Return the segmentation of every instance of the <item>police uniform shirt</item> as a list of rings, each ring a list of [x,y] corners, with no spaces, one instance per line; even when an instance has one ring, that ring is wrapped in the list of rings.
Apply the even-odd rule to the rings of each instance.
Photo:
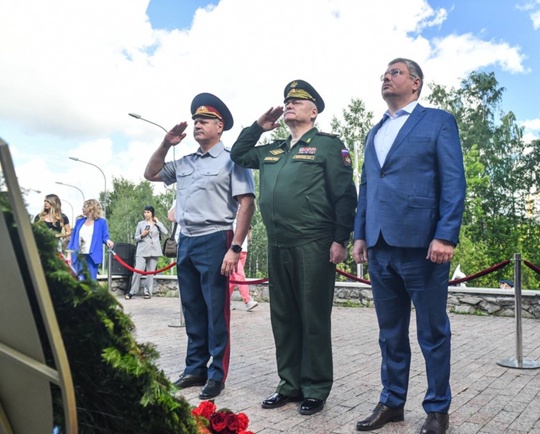
[[[250,169],[246,169],[234,164],[230,158],[230,151],[224,147],[224,143],[220,142],[203,155],[200,149],[195,153],[190,154],[174,162],[167,162],[160,173],[161,178],[166,185],[177,182],[177,193],[175,217],[181,228],[181,234],[188,236],[199,236],[206,235],[219,231],[232,229],[239,203],[233,197],[246,194],[254,194],[255,190],[253,175]]]

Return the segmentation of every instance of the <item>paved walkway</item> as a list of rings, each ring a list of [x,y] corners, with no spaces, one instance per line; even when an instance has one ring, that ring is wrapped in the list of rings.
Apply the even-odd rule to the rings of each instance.
[[[379,371],[380,359],[375,311],[369,308],[333,308],[334,385],[323,412],[310,416],[299,416],[295,402],[274,410],[263,410],[260,405],[261,400],[272,394],[278,382],[268,304],[262,303],[250,313],[244,311],[242,302],[232,302],[235,309],[231,313],[231,367],[225,390],[215,401],[218,408],[226,407],[236,412],[245,412],[250,420],[249,429],[258,434],[292,433],[297,434],[333,434],[356,433],[356,422],[370,413],[377,403],[380,389]],[[450,315],[453,333],[453,347],[451,384],[454,397],[451,409],[449,434],[489,433],[540,434],[540,369],[512,369],[499,366],[496,362],[516,356],[516,327],[514,318],[460,315]],[[161,354],[159,365],[173,382],[183,370],[186,345],[185,329],[177,327],[180,323],[179,302],[178,298],[156,298],[146,300],[137,296],[129,301],[119,298],[137,326],[137,340],[153,342]],[[414,319],[411,328],[411,341],[413,348],[409,396],[405,409],[405,422],[388,424],[375,432],[389,434],[398,433],[418,433],[425,417],[421,404],[426,385],[423,359],[416,343]],[[524,319],[522,324],[523,332],[523,353],[526,360],[540,361],[540,324],[538,320]],[[193,405],[198,405],[199,387],[183,390],[184,397]]]

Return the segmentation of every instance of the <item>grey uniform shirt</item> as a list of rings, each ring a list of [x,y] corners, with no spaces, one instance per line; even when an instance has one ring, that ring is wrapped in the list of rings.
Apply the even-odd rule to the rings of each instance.
[[[160,173],[160,177],[166,185],[177,182],[177,193],[175,217],[180,226],[181,235],[192,236],[201,236],[224,230],[232,230],[238,207],[235,196],[255,193],[254,181],[252,171],[237,165],[230,158],[230,150],[225,148],[221,141],[206,153],[202,153],[200,149],[195,153],[187,155],[175,162],[166,163]]]

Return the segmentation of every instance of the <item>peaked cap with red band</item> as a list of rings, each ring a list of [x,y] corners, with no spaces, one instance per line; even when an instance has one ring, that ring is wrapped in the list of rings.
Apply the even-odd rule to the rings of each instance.
[[[232,115],[226,105],[217,97],[209,93],[200,93],[193,100],[191,106],[192,119],[199,117],[218,119],[223,122],[225,131],[231,129],[234,123]]]
[[[319,114],[325,109],[325,104],[322,98],[316,90],[307,82],[303,80],[294,80],[287,85],[284,90],[284,101],[285,105],[290,99],[303,99],[312,101],[316,106]]]

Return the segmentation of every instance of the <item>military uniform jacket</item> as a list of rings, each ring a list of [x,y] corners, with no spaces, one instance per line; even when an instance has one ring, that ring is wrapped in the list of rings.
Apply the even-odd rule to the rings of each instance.
[[[291,149],[290,144],[291,136],[286,140],[277,140],[267,145],[255,146],[264,130],[255,122],[252,126],[244,129],[231,150],[231,159],[239,165],[260,170],[260,183],[259,206],[267,231],[269,243],[274,246],[289,247],[299,246],[316,239],[329,238],[341,243],[348,241],[353,225],[357,198],[352,176],[353,174],[349,152],[337,136],[321,133],[315,128],[305,133]]]

